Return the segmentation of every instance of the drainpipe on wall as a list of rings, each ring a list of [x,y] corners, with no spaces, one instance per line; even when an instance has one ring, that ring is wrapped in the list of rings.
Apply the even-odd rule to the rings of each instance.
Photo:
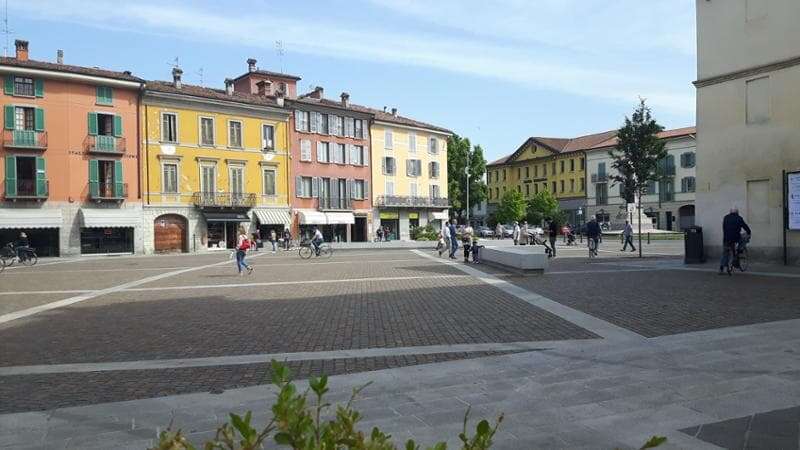
[[[144,122],[145,126],[145,135],[142,141],[146,147],[145,149],[146,167],[145,171],[146,175],[146,203],[150,206],[150,178],[149,174],[150,170],[149,159],[149,152],[148,143],[149,137],[148,114],[148,105],[145,104],[145,118]]]
[[[137,197],[140,201],[142,198],[142,182],[141,178],[142,174],[141,165],[141,158],[142,142],[140,134],[141,132],[140,111],[140,107],[143,97],[143,83],[140,87],[138,94],[138,99],[136,109],[136,133],[138,145],[137,146],[137,185]]]

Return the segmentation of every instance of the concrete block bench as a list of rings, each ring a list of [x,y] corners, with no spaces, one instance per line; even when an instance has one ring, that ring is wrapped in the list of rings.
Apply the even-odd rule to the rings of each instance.
[[[548,266],[548,259],[544,246],[534,245],[527,245],[525,246],[501,247],[486,247],[481,250],[481,262],[515,272],[524,274],[531,273],[544,273]]]

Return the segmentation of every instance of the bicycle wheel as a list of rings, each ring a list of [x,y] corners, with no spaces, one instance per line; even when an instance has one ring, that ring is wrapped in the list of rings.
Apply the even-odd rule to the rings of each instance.
[[[300,247],[298,252],[299,256],[303,259],[309,259],[313,255],[313,251],[311,247],[305,246],[301,247]]]
[[[327,258],[331,258],[333,253],[333,249],[331,246],[327,245],[323,245],[320,250],[320,256],[323,257]]]
[[[746,248],[739,252],[739,270],[743,272],[745,272],[748,268],[748,252]]]
[[[21,261],[22,264],[27,266],[31,266],[35,265],[38,261],[38,257],[35,252],[29,252],[26,256],[24,260]]]

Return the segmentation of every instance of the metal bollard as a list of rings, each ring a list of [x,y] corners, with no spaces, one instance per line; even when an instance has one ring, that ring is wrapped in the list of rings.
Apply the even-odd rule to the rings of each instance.
[[[583,243],[583,234],[578,235],[580,236],[580,243]]]
[[[647,234],[647,244],[649,245],[651,242],[651,236],[649,232]]]

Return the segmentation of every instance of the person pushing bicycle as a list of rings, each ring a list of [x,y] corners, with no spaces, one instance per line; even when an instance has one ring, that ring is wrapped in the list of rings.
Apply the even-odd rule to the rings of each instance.
[[[733,266],[738,267],[739,263],[738,256],[738,248],[742,240],[741,230],[746,231],[746,240],[750,240],[751,230],[744,220],[739,214],[738,209],[734,207],[730,211],[723,219],[723,248],[722,257],[720,263],[719,274],[722,275],[726,269],[729,275],[732,273],[729,265],[729,258],[733,258]]]

